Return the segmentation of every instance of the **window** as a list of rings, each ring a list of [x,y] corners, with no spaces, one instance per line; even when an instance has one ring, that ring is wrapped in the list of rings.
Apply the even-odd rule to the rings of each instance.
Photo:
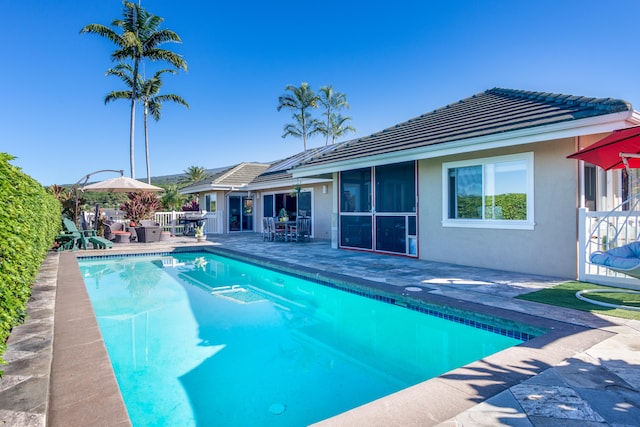
[[[355,170],[347,171],[341,173],[341,206],[341,212],[370,212],[372,207],[371,198],[371,168],[364,168]]]
[[[415,167],[413,162],[408,162],[375,167],[375,177],[376,181],[375,190],[375,205],[377,212],[416,212],[416,202]]]
[[[215,194],[209,194],[205,195],[205,209],[210,213],[216,213],[217,209],[217,195]]]
[[[448,163],[443,164],[444,200],[443,225],[447,226],[513,228],[533,229],[533,153],[522,154]]]

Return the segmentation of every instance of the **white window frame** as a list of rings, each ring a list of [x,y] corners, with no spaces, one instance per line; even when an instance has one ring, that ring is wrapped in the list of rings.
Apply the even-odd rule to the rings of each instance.
[[[527,152],[517,154],[482,158],[460,161],[448,162],[442,164],[442,192],[443,196],[442,211],[442,227],[479,228],[508,229],[533,230],[535,225],[534,216],[534,156],[533,152]],[[477,219],[463,219],[449,218],[449,169],[473,166],[482,166],[483,180],[483,201],[485,196],[484,191],[485,179],[484,175],[487,164],[492,164],[513,161],[521,161],[526,160],[527,214],[527,220]]]

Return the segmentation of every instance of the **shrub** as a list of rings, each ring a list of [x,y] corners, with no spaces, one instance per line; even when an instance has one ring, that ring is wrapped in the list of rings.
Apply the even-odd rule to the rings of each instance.
[[[0,363],[4,363],[2,356],[6,349],[6,342],[13,327],[21,323],[26,315],[26,304],[31,292],[31,285],[55,238],[61,227],[61,204],[36,181],[8,162],[15,158],[7,153],[0,153]]]

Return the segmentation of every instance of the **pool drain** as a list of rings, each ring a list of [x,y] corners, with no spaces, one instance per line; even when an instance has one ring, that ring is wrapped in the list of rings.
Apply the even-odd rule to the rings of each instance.
[[[280,415],[286,411],[286,405],[284,405],[279,403],[275,403],[270,406],[269,410],[272,414],[276,415]]]
[[[410,286],[403,288],[407,291],[414,292],[418,292],[422,291],[422,288]]]

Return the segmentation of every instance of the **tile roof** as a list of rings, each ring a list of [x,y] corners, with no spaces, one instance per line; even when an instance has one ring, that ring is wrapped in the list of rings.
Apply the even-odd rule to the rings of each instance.
[[[594,98],[539,92],[494,88],[438,109],[368,136],[344,142],[331,151],[321,153],[303,163],[302,166],[321,165],[333,162],[377,155],[454,141],[574,120],[625,111],[632,111],[632,106],[626,101],[608,98]]]
[[[271,182],[275,182],[292,178],[292,175],[288,171],[293,168],[323,154],[330,152],[336,149],[341,144],[335,144],[326,146],[318,147],[306,150],[284,159],[273,163],[267,170],[252,181],[252,184],[261,184]]]
[[[200,190],[204,187],[211,187],[215,186],[222,187],[241,187],[250,183],[258,176],[270,167],[270,164],[260,163],[249,163],[246,162],[225,168],[221,168],[211,175],[200,181],[180,189],[183,193],[195,190]]]

